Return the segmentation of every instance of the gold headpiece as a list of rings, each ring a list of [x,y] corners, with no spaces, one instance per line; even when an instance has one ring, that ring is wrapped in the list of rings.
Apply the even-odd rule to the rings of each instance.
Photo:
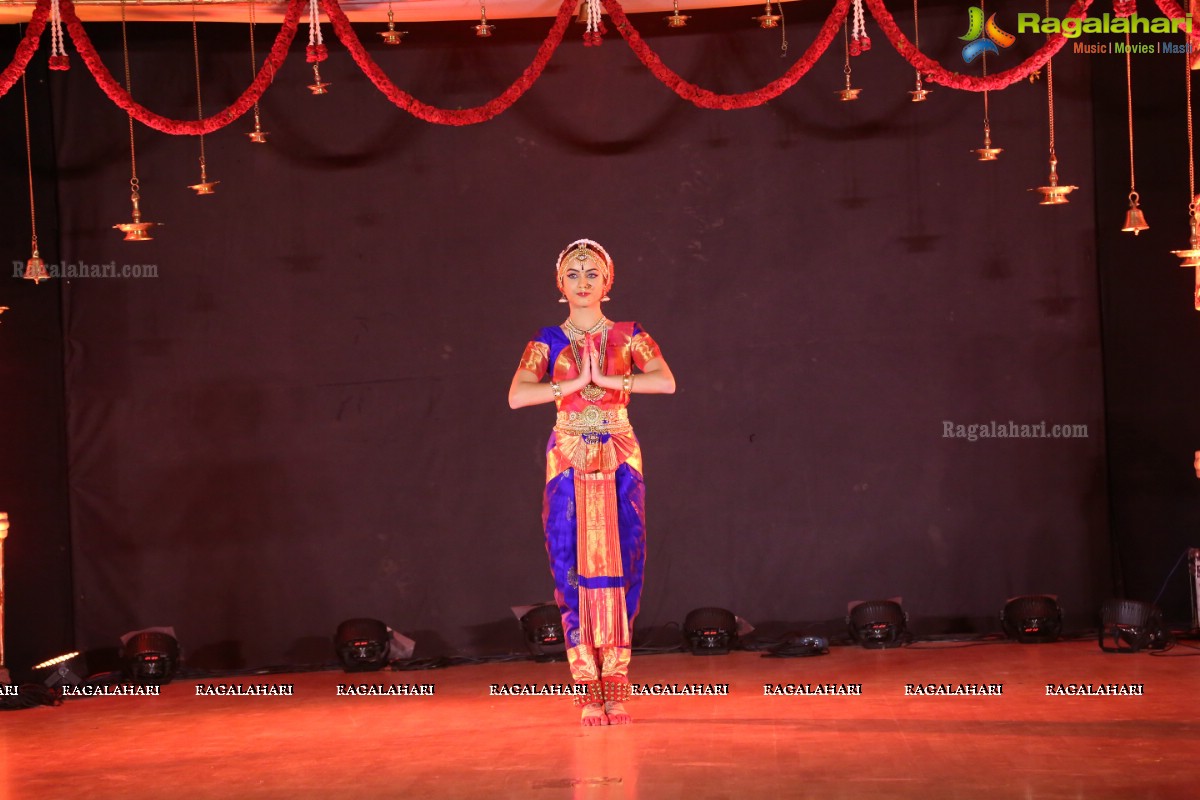
[[[614,278],[614,266],[611,258],[605,249],[595,241],[588,239],[579,239],[569,245],[560,253],[556,263],[556,274],[558,289],[562,289],[564,272],[571,267],[582,268],[587,262],[591,262],[602,273],[604,281],[603,292],[606,300]]]

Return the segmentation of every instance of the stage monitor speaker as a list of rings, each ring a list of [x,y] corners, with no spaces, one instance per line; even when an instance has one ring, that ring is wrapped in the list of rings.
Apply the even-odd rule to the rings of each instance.
[[[714,607],[704,607],[690,611],[686,617],[683,626],[684,637],[693,655],[726,655],[738,642],[738,624],[737,617],[726,609]]]
[[[912,640],[907,628],[908,617],[898,600],[874,600],[851,604],[847,620],[848,630],[853,641],[868,649],[882,649],[902,646]]]
[[[390,636],[388,626],[381,621],[369,618],[355,618],[341,622],[338,627],[334,639],[335,650],[345,672],[379,671],[389,663],[388,651]]]
[[[179,666],[181,653],[179,643],[173,635],[160,630],[147,630],[134,633],[124,640],[122,659],[125,673],[133,681],[140,684],[155,685],[164,685],[171,681]]]
[[[1163,624],[1161,611],[1152,604],[1134,600],[1120,599],[1109,599],[1101,608],[1101,627],[1099,633],[1099,647],[1106,652],[1135,653],[1144,650],[1163,650],[1173,642]]]
[[[1055,595],[1028,595],[1009,599],[1000,614],[1002,627],[1007,637],[1022,643],[1048,643],[1057,641],[1062,632],[1063,614]]]
[[[520,617],[520,623],[528,649],[537,662],[546,662],[565,658],[566,645],[561,614],[556,604],[544,603],[535,606]]]

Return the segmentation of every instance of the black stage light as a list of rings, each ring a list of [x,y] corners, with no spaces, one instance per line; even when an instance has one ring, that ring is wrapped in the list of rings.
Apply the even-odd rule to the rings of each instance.
[[[36,673],[41,670],[50,670],[43,682],[47,688],[54,688],[60,686],[78,687],[82,684],[83,680],[76,670],[84,670],[84,661],[79,651],[75,651],[45,661],[35,665],[31,669]]]
[[[150,685],[164,685],[172,680],[180,664],[180,645],[173,635],[162,630],[142,630],[123,636],[122,663],[127,677],[135,683]]]
[[[738,621],[733,613],[725,609],[713,607],[706,607],[691,610],[686,617],[683,626],[683,633],[693,655],[725,655],[736,645],[738,637]]]
[[[565,657],[566,646],[561,614],[556,604],[544,603],[533,607],[520,617],[520,624],[523,631],[526,644],[535,661],[544,662]]]
[[[1171,643],[1171,637],[1163,624],[1161,610],[1152,604],[1133,600],[1119,599],[1110,599],[1103,604],[1101,611],[1102,624],[1099,633],[1099,646],[1106,652],[1134,653],[1146,649],[1164,649]]]
[[[381,669],[389,664],[388,649],[390,638],[389,630],[385,624],[379,620],[367,618],[348,619],[339,624],[335,637],[335,650],[346,672],[372,671]]]
[[[1007,637],[1022,643],[1047,643],[1056,641],[1062,633],[1062,612],[1055,595],[1027,595],[1009,599],[1000,614],[1002,627]]]
[[[907,616],[899,602],[892,600],[874,600],[851,604],[847,621],[850,634],[855,642],[868,649],[882,649],[901,646],[909,642],[911,637],[907,630]]]

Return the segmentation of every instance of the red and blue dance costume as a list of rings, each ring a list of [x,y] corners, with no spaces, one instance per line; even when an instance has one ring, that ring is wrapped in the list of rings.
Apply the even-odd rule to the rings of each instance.
[[[548,442],[543,514],[547,551],[568,646],[567,652],[573,680],[599,689],[599,682],[628,684],[632,624],[637,614],[642,591],[646,546],[642,453],[627,416],[628,392],[606,389],[600,398],[588,401],[580,391],[557,399],[557,422]],[[579,368],[567,334],[561,327],[546,327],[527,346],[519,367],[561,383],[579,376]],[[636,322],[616,322],[608,331],[602,369],[608,375],[626,375],[660,356],[658,345]],[[592,340],[598,345],[602,338],[595,334]]]

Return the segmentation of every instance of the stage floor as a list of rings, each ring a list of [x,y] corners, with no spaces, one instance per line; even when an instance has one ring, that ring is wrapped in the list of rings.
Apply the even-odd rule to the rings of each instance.
[[[728,694],[681,694],[640,697],[630,704],[634,725],[582,729],[567,697],[492,694],[492,686],[563,684],[567,676],[565,664],[501,663],[427,671],[359,673],[323,672],[224,679],[214,683],[295,687],[293,696],[197,694],[197,680],[174,681],[156,697],[93,697],[68,700],[61,706],[0,714],[0,786],[7,799],[158,797],[201,798],[716,798],[777,797],[850,798],[1172,798],[1200,797],[1200,658],[1179,657],[1197,650],[1178,648],[1164,656],[1104,654],[1093,641],[1046,645],[1003,644],[877,651],[843,647],[817,658],[771,659],[747,652],[706,658],[677,654],[636,657],[631,677],[637,684],[716,692],[727,683]],[[433,685],[433,695],[339,696],[339,684]],[[1047,685],[1089,684],[1144,694],[1047,695]],[[764,694],[764,685],[811,684],[814,690],[833,683],[835,694]],[[963,694],[967,686],[1001,687],[1001,694]],[[917,688],[958,694],[912,694]]]

